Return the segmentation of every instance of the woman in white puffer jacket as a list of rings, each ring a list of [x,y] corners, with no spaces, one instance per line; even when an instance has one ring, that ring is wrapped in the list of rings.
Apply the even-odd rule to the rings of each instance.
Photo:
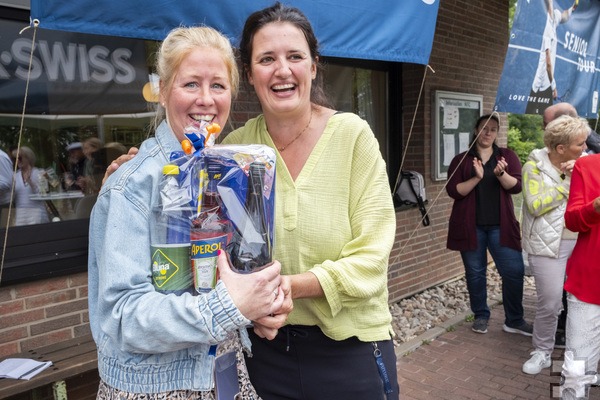
[[[576,242],[577,234],[566,229],[564,223],[564,215],[569,194],[570,176],[576,159],[580,157],[586,148],[586,141],[590,128],[586,120],[563,115],[549,123],[544,131],[544,143],[546,148],[533,150],[523,168],[523,197],[522,246],[528,254],[528,261],[535,279],[538,300],[536,314],[534,322],[532,342],[534,349],[530,354],[531,358],[525,362],[522,369],[526,374],[536,374],[551,366],[551,354],[554,348],[555,334],[562,303],[562,295],[566,264]]]

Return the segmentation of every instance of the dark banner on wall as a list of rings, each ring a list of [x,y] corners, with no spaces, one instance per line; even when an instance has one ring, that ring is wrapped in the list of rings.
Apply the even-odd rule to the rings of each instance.
[[[62,32],[39,29],[36,36],[36,42],[29,74],[30,56],[32,44],[33,30],[29,29],[19,34],[24,27],[23,23],[3,20],[0,29],[0,113],[22,113],[28,73],[30,77],[26,114],[114,114],[143,112],[148,110],[148,104],[142,96],[143,85],[148,81],[148,69],[145,64],[145,48],[144,41],[140,40]]]
[[[496,111],[523,114],[541,114],[549,105],[559,102],[568,102],[574,105],[581,116],[595,118],[598,110],[598,93],[600,86],[598,75],[600,44],[600,0],[519,0],[517,6],[504,66],[496,98]]]

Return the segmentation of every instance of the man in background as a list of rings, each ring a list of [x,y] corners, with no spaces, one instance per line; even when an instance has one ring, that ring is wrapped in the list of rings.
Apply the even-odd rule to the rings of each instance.
[[[82,142],[75,142],[70,144],[66,148],[68,155],[68,171],[65,175],[64,180],[65,190],[83,190],[77,183],[77,180],[84,175],[85,156],[83,150]]]
[[[554,9],[554,4],[553,0],[544,0],[544,4],[546,8],[547,17],[541,45],[538,66],[534,78],[526,109],[526,114],[540,114],[558,98],[558,92],[555,77],[555,64],[558,39],[556,33],[559,24],[566,23],[577,7],[579,0],[575,0],[572,6],[565,10]]]

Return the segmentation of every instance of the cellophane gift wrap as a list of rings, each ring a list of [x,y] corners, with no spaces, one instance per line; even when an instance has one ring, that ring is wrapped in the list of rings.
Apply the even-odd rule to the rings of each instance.
[[[213,137],[215,128],[203,123],[196,127],[187,127],[186,132],[189,142],[183,141],[182,146],[185,150],[172,153],[170,162],[163,167],[163,173],[159,185],[160,194],[152,208],[151,229],[152,280],[156,290],[165,293],[188,293],[195,294],[208,292],[215,286],[218,278],[216,261],[219,250],[226,250],[233,269],[241,273],[249,273],[259,269],[271,262],[274,236],[275,178],[275,151],[266,145],[214,145],[205,137]]]

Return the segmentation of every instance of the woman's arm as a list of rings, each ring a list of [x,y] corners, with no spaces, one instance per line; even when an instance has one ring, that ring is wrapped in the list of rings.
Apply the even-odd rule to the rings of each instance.
[[[483,167],[481,161],[476,158],[472,157],[465,153],[461,153],[453,158],[448,169],[448,182],[446,186],[446,190],[448,194],[452,199],[457,200],[462,199],[472,191],[483,177]],[[471,171],[475,171],[474,176]]]
[[[600,169],[600,155],[592,155],[580,158],[575,164],[572,174],[569,198],[565,215],[565,223],[567,228],[572,231],[581,232],[587,232],[600,223],[600,183],[596,174]]]
[[[528,212],[535,217],[540,216],[548,212],[565,203],[569,195],[570,179],[568,176],[563,182],[552,185],[547,184],[543,178],[542,173],[534,161],[528,161],[523,168],[523,193],[524,203]]]

